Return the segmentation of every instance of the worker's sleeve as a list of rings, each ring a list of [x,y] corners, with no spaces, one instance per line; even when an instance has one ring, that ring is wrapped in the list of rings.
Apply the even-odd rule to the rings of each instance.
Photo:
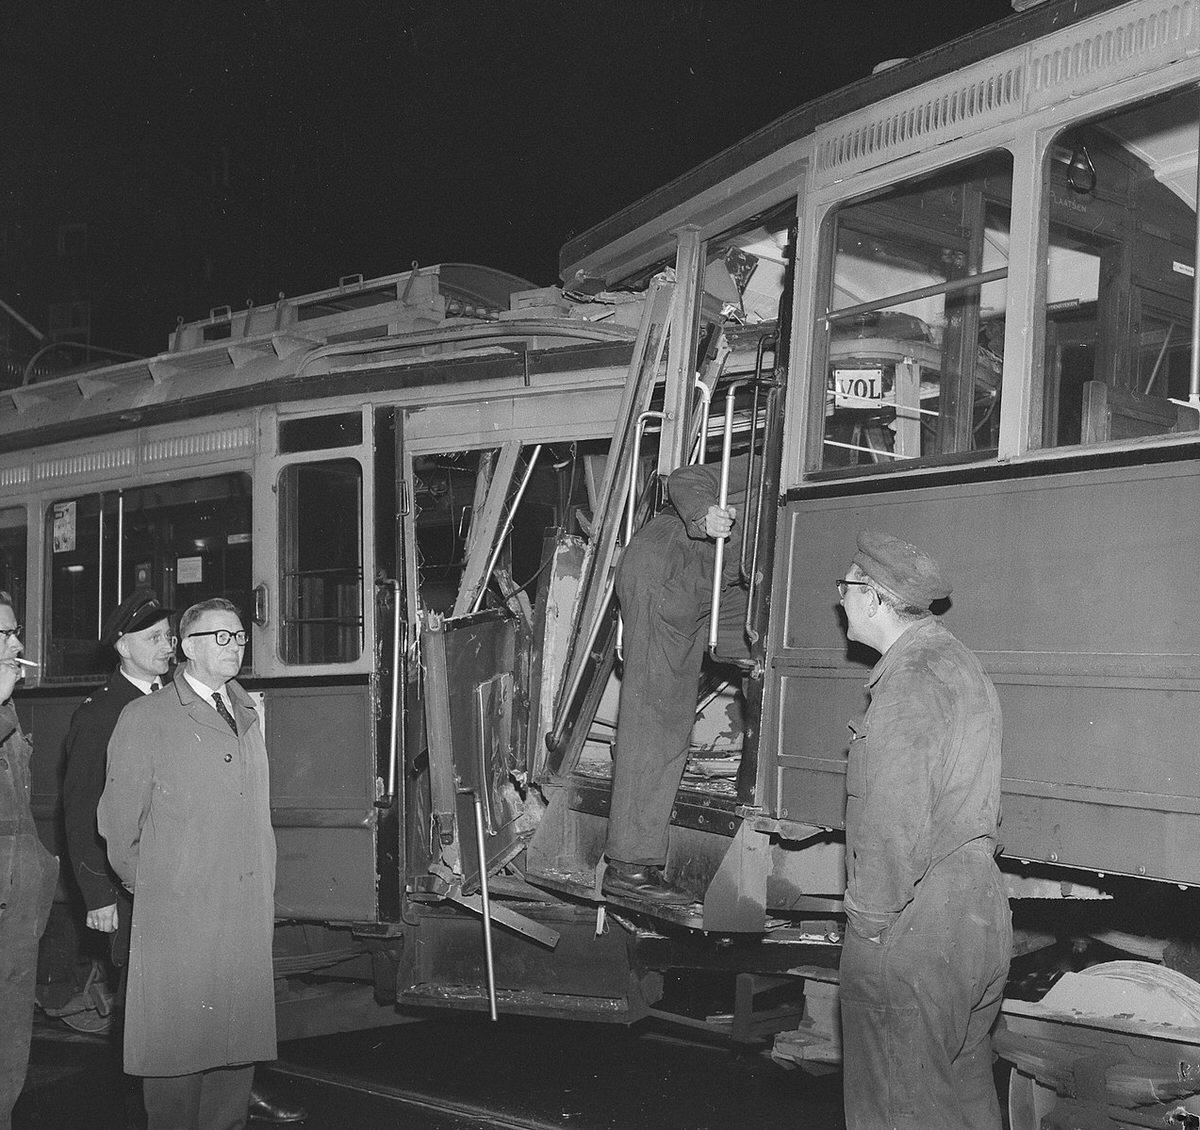
[[[116,891],[110,876],[105,849],[96,834],[97,805],[106,781],[106,744],[103,726],[85,724],[78,712],[70,727],[65,747],[66,763],[63,784],[64,825],[71,861],[86,908],[92,910],[112,905],[116,900]]]
[[[862,787],[865,793],[855,841],[849,848],[853,853],[852,881],[846,895],[845,906],[850,926],[862,937],[876,940],[896,921],[931,863],[933,804],[941,788],[945,749],[952,725],[949,690],[926,669],[898,669],[876,688],[870,712]]]
[[[705,518],[710,507],[719,504],[720,462],[715,463],[690,465],[678,468],[668,477],[667,492],[670,502],[684,522],[689,537],[695,540],[706,540]],[[737,507],[739,524],[742,518],[747,485],[748,459],[745,455],[731,459],[728,486],[728,504]]]
[[[144,727],[130,720],[128,707],[118,721],[108,745],[106,784],[97,809],[97,826],[107,842],[108,858],[115,872],[129,890],[134,890],[137,873],[142,828],[148,812],[153,789],[153,772],[152,743],[147,740]]]

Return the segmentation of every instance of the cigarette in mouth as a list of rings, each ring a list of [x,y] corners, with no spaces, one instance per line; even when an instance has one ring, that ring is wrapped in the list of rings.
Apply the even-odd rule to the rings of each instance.
[[[34,668],[40,667],[39,663],[19,657],[14,657],[13,661],[21,665]]]

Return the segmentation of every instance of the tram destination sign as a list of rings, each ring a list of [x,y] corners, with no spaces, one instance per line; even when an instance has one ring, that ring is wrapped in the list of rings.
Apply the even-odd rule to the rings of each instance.
[[[890,397],[885,397],[883,387],[883,369],[875,368],[834,369],[834,378],[835,406],[843,408],[873,409],[892,403]]]

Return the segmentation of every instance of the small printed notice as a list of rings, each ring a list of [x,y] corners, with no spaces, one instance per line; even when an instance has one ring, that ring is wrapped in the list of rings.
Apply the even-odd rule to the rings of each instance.
[[[176,584],[200,584],[203,579],[203,558],[198,556],[178,557],[176,563]]]
[[[883,389],[883,373],[881,368],[870,369],[834,369],[835,399],[835,406],[845,408],[878,408],[884,406],[885,400]]]
[[[1173,261],[1172,266],[1174,272],[1190,278],[1195,277],[1195,268],[1188,264],[1177,261]]]
[[[228,535],[227,542],[228,545],[234,545],[249,544],[252,536],[248,533],[232,533]]]
[[[76,501],[56,503],[53,508],[53,553],[73,552],[76,547]]]

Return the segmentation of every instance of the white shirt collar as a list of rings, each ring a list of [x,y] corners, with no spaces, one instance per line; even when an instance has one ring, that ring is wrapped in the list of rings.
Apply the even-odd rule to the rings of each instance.
[[[219,693],[232,714],[232,702],[224,684],[218,689],[211,688],[194,678],[189,671],[185,668],[182,675],[200,698],[211,704],[213,695]]]
[[[122,669],[121,674],[125,679],[141,691],[142,694],[148,694],[152,693],[153,683],[135,677]],[[159,684],[162,685],[162,679],[155,679]]]

